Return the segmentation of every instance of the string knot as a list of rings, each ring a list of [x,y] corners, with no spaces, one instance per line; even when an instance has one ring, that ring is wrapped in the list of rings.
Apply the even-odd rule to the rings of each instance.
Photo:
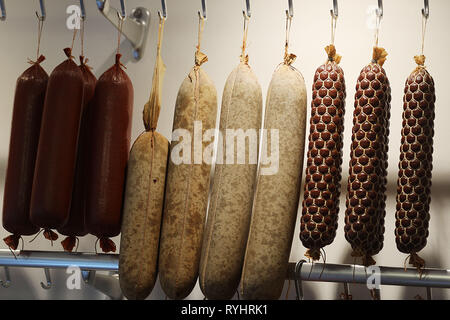
[[[126,67],[122,64],[120,60],[122,56],[120,53],[117,53],[115,57],[115,65],[123,68],[126,69]]]
[[[419,67],[423,67],[425,62],[426,57],[423,55],[416,55],[418,56],[414,56],[414,59],[416,63]]]
[[[325,47],[325,50],[328,56],[328,60],[331,62],[336,62],[336,64],[339,64],[341,60],[342,57],[341,56],[337,54],[335,46],[332,44]]]
[[[316,261],[320,259],[320,250],[318,249],[308,249],[305,254],[305,258],[306,257],[309,259],[313,259],[311,260]]]
[[[99,238],[100,247],[104,253],[112,252],[116,252],[116,247],[113,241],[110,239],[106,237],[103,237]]]
[[[385,63],[386,59],[386,58],[388,54],[384,48],[379,47],[375,46],[373,49],[373,53],[372,62],[377,64],[381,66]]]
[[[72,53],[72,49],[70,48],[64,48],[63,50],[68,59],[73,59],[74,57],[70,54]]]
[[[295,54],[289,53],[291,54],[286,53],[284,57],[284,64],[289,66],[296,60],[297,56]]]
[[[17,250],[21,236],[17,234],[13,234],[3,239],[6,244],[9,248],[13,250]]]
[[[208,60],[208,59],[207,55],[198,50],[197,51],[195,54],[195,65],[196,67],[200,67],[202,64],[207,62]]]
[[[62,242],[61,240],[61,244],[63,247],[64,251],[71,252],[72,252],[75,246],[77,246],[77,242],[78,238],[75,236],[67,236]]]

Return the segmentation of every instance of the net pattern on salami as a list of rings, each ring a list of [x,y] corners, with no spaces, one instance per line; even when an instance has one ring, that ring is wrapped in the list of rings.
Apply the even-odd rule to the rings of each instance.
[[[376,47],[374,53],[374,59],[370,64],[363,68],[357,81],[355,99],[355,108],[353,116],[353,124],[349,174],[347,190],[345,222],[345,237],[352,247],[354,257],[361,257],[365,266],[376,264],[372,257],[383,248],[385,226],[384,228],[387,175],[387,161],[391,91],[389,81],[382,66],[386,53],[380,58],[376,58]]]
[[[315,73],[311,106],[310,131],[307,158],[307,166],[305,180],[300,231],[300,238],[304,246],[309,249],[305,255],[317,261],[320,257],[320,249],[334,241],[338,223],[339,203],[341,172],[345,103],[346,95],[343,69],[334,61],[328,61],[317,69]]]
[[[430,196],[434,126],[435,110],[434,112],[435,94],[433,78],[423,66],[418,66],[406,80],[404,92],[402,122],[400,156],[397,186],[396,225],[395,232],[397,248],[400,252],[411,254],[410,263],[418,267],[423,267],[424,262],[415,254],[424,248],[427,242],[429,221]]]

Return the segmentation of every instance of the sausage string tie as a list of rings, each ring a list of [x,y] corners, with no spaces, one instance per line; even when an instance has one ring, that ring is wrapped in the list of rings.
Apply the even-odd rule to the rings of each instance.
[[[250,20],[248,16],[244,14],[244,28],[243,37],[242,50],[240,58],[240,61],[246,64],[248,64],[248,55],[246,55],[246,50],[247,40],[248,30],[249,20]]]
[[[292,21],[292,15],[291,17],[287,11],[286,13],[286,28],[285,33],[286,31],[285,40],[285,45],[284,60],[284,64],[289,66],[295,61],[296,57],[296,55],[291,53],[290,55],[288,51],[289,45],[289,39]]]
[[[36,11],[36,15],[38,20],[38,39],[37,52],[37,56],[36,61],[34,61],[29,58],[28,59],[28,63],[31,64],[40,64],[43,60],[44,62],[45,58],[44,56],[40,54],[40,45],[42,33],[44,22],[39,16]]]

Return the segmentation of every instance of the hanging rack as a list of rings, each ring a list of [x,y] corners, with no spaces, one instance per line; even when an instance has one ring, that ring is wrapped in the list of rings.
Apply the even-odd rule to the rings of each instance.
[[[161,11],[158,11],[158,14],[160,18],[165,20],[166,18],[167,20],[167,13],[166,2],[165,0],[161,0],[162,13],[161,15]]]
[[[330,10],[331,16],[335,19],[339,18],[338,17],[338,2],[337,0],[333,0],[333,9]]]
[[[145,50],[150,21],[151,16],[149,10],[143,7],[134,8],[128,18],[126,16],[126,12],[124,0],[120,0],[120,5],[121,7],[120,12],[110,5],[110,0],[96,0],[97,6],[100,12],[119,30],[119,25],[117,17],[119,14],[123,20],[122,33],[130,42],[133,48],[132,49],[133,57],[136,61],[141,59]]]
[[[294,14],[293,9],[293,2],[292,0],[288,0],[288,10],[286,10],[286,14],[289,18],[293,18]]]
[[[246,0],[246,10],[243,10],[243,14],[246,19],[249,19],[251,16],[251,11],[250,0]]]
[[[207,15],[206,0],[201,0],[202,10],[202,12],[198,11],[198,15],[200,19],[205,20],[207,19]]]
[[[422,10],[422,14],[425,19],[428,19],[429,17],[429,2],[428,0],[424,0],[424,8]]]
[[[6,20],[6,9],[5,5],[4,0],[0,0],[0,21],[2,21]]]
[[[36,15],[40,21],[45,21],[46,17],[46,10],[44,0],[39,0],[41,14],[40,16],[36,10]]]

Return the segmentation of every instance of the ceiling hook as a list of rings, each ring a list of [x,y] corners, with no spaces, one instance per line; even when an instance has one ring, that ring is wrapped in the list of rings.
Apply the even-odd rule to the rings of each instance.
[[[384,13],[383,6],[383,0],[378,0],[378,8],[376,12],[377,17],[381,19],[382,18]]]
[[[81,15],[81,19],[84,20],[85,20],[86,16],[84,1],[85,0],[81,0],[79,1],[80,3]]]
[[[296,292],[296,299],[298,300],[302,300],[304,299],[304,295],[302,283],[301,274],[301,269],[304,263],[306,263],[306,260],[302,259],[303,260],[298,261],[295,267],[294,277],[294,281]]]
[[[6,18],[6,9],[5,5],[4,0],[0,0],[0,21],[4,21]]]
[[[160,10],[159,12],[158,10],[158,16],[159,14],[160,19],[165,19],[163,20],[167,19],[167,13],[166,2],[165,0],[161,0],[162,11],[162,15]]]
[[[46,279],[46,284],[45,284],[42,282],[40,282],[41,287],[46,290],[50,289],[52,287],[52,283],[50,275],[50,272],[48,268],[44,268],[44,271]]]
[[[286,10],[286,14],[288,18],[292,19],[294,15],[293,10],[293,2],[292,0],[288,0],[288,10]]]
[[[246,10],[243,10],[243,14],[245,19],[249,19],[251,16],[251,11],[250,0],[246,0]]]
[[[201,0],[202,12],[198,11],[199,18],[203,20],[206,20],[207,19],[207,15],[206,0]]]
[[[39,0],[40,6],[41,14],[40,16],[36,10],[36,15],[40,21],[45,21],[46,17],[46,12],[44,0]]]
[[[338,17],[338,4],[337,0],[333,0],[333,9],[330,10],[331,16],[335,19],[339,18]]]
[[[429,17],[429,2],[428,0],[424,0],[424,8],[422,10],[422,14],[425,19],[428,19]]]

